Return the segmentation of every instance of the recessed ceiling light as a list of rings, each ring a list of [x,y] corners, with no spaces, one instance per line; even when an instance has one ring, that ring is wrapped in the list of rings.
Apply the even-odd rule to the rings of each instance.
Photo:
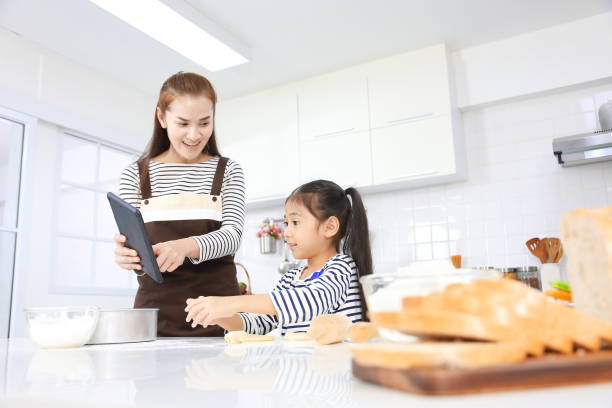
[[[89,0],[93,3],[134,27],[212,72],[249,62],[246,58],[174,10],[158,0]]]

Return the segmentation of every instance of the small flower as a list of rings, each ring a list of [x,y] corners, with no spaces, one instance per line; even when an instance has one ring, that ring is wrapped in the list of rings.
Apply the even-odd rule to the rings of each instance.
[[[280,239],[282,235],[282,230],[276,225],[267,222],[261,225],[260,224],[259,230],[256,234],[257,237],[260,237],[268,235],[275,239]]]

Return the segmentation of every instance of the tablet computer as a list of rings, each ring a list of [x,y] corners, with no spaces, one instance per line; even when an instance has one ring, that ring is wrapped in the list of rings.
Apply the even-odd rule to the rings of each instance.
[[[112,192],[108,192],[107,195],[119,232],[127,238],[125,246],[137,251],[143,271],[155,281],[159,283],[163,283],[163,278],[158,266],[140,211]]]

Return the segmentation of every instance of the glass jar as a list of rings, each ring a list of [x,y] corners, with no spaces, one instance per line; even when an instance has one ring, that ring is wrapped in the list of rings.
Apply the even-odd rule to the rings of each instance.
[[[517,272],[518,280],[535,289],[542,290],[540,271],[537,266],[525,266],[517,268]]]
[[[518,268],[514,267],[508,267],[504,268],[500,268],[499,270],[503,277],[506,278],[518,280]]]

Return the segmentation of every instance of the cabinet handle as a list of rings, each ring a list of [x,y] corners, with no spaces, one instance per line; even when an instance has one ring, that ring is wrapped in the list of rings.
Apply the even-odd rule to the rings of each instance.
[[[355,130],[354,126],[353,128],[349,128],[336,131],[319,134],[313,136],[313,138],[317,138],[334,135],[351,131]]]
[[[437,174],[439,172],[437,171],[428,171],[426,172],[421,172],[408,174],[400,176],[392,177],[388,178],[388,180],[390,180],[394,181],[422,176]]]
[[[414,120],[421,119],[434,115],[434,112],[428,112],[430,113],[419,114],[421,115],[416,115],[399,119],[391,120],[387,122],[389,123],[395,123]]]

